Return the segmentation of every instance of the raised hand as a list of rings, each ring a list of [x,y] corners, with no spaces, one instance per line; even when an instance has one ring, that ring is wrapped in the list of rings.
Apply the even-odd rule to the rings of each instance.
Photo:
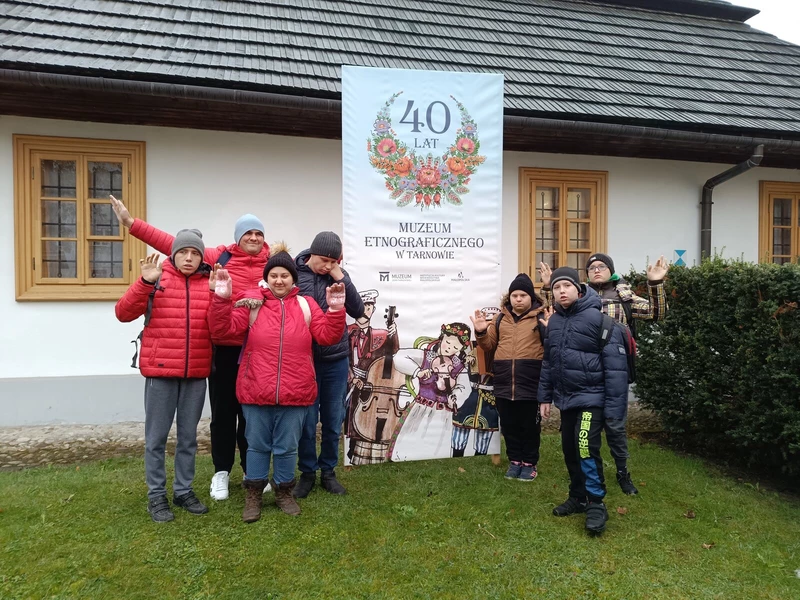
[[[656,261],[656,265],[647,265],[647,275],[648,281],[659,281],[664,279],[668,271],[669,266],[663,255]]]
[[[336,283],[326,289],[326,300],[330,311],[335,312],[342,309],[344,307],[346,295],[344,283]]]
[[[217,296],[224,299],[229,299],[232,294],[232,281],[228,272],[228,271],[218,264],[215,264],[214,268],[210,277],[210,282],[213,277],[214,285],[214,291]]]
[[[552,270],[548,264],[541,261],[538,270],[542,284],[546,287],[549,287],[552,274]]]
[[[128,210],[123,203],[112,195],[109,195],[112,208],[121,225],[129,229],[133,225],[134,221]]]
[[[553,307],[548,307],[542,311],[538,316],[538,323],[544,327],[548,327],[550,317],[555,313]]]
[[[470,315],[470,320],[472,321],[473,327],[476,334],[480,333],[481,334],[485,332],[488,328],[488,323],[483,312],[479,310],[474,310],[474,316]]]
[[[162,266],[159,261],[160,257],[158,253],[155,253],[148,256],[144,259],[140,259],[140,263],[142,278],[150,283],[155,283],[161,275],[162,271]]]

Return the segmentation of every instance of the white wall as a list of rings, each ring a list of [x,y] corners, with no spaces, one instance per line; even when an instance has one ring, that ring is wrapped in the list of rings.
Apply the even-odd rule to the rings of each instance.
[[[702,186],[710,178],[733,165],[641,159],[532,153],[508,152],[504,156],[503,257],[503,279],[509,281],[516,273],[518,230],[518,175],[520,167],[597,170],[608,172],[608,252],[614,260],[618,271],[627,272],[632,264],[637,269],[645,269],[647,257],[653,262],[662,254],[670,261],[676,248],[686,250],[685,259],[690,266],[700,258],[700,202]],[[800,182],[800,170],[756,168],[714,189],[712,227],[712,247],[724,255],[754,261],[758,260],[758,189],[760,180]]]
[[[200,227],[208,244],[233,243],[233,223],[243,212],[253,212],[265,222],[267,241],[285,239],[294,252],[307,248],[315,232],[325,229],[341,232],[341,149],[338,141],[233,133],[0,117],[0,255],[7,257],[0,273],[0,314],[4,315],[0,335],[0,378],[46,376],[80,376],[130,374],[131,343],[142,323],[122,325],[115,320],[111,302],[45,303],[15,302],[13,208],[12,133],[139,140],[147,142],[147,220],[170,233],[185,227]],[[623,272],[630,264],[643,269],[647,254],[653,259],[662,253],[671,259],[674,248],[686,249],[689,264],[699,254],[699,200],[702,183],[728,166],[686,162],[509,152],[504,155],[504,199],[503,280],[510,281],[517,272],[517,231],[518,171],[520,167],[603,170],[609,172],[609,251]],[[800,181],[800,171],[757,169],[719,187],[715,192],[713,244],[729,255],[757,259],[758,179]]]

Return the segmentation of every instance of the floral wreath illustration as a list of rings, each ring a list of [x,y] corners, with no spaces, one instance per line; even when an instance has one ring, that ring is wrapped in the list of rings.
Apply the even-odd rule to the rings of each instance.
[[[414,202],[421,209],[441,206],[443,199],[452,205],[462,206],[462,195],[469,193],[468,183],[480,164],[485,163],[486,157],[479,154],[480,142],[476,124],[463,104],[451,95],[460,112],[461,122],[454,141],[443,155],[435,156],[430,153],[425,156],[418,155],[397,137],[392,125],[390,110],[393,103],[404,92],[400,91],[390,97],[378,113],[367,146],[370,162],[377,171],[385,176],[385,184],[390,193],[390,198],[397,200],[397,206],[404,207]]]

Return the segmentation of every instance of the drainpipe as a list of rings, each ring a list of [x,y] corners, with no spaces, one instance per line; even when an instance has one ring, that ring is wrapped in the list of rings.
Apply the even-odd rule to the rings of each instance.
[[[713,191],[716,186],[725,182],[759,165],[763,159],[764,151],[764,145],[760,144],[754,150],[752,156],[745,161],[707,180],[703,187],[701,203],[701,229],[700,233],[701,241],[701,259],[711,257],[711,235],[712,219]]]

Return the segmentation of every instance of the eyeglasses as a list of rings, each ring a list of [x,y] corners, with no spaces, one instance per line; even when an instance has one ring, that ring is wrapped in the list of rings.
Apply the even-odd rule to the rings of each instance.
[[[593,265],[588,267],[587,272],[601,272],[607,270],[608,268],[606,265],[602,264],[600,265]]]

